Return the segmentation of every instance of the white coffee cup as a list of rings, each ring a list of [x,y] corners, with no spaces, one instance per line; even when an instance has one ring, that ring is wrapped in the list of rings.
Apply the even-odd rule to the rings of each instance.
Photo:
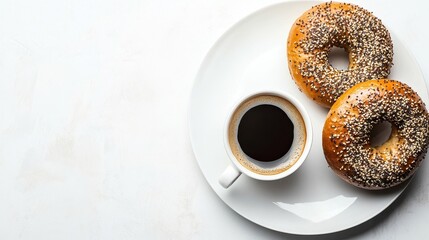
[[[225,150],[231,162],[231,163],[224,171],[219,178],[219,183],[225,188],[230,187],[242,173],[252,178],[265,181],[278,180],[290,175],[298,169],[306,159],[311,147],[312,141],[312,128],[310,118],[307,112],[301,103],[297,99],[282,91],[269,91],[260,91],[249,94],[240,98],[233,106],[229,112],[226,119],[224,129],[224,142]],[[247,155],[241,148],[238,138],[238,127],[243,116],[251,109],[261,105],[272,105],[277,107],[284,111],[293,124],[293,139],[291,147],[285,155],[276,160],[268,162],[259,161]]]

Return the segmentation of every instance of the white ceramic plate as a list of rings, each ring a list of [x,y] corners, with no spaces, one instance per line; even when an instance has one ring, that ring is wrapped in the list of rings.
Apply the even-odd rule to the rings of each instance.
[[[298,91],[288,72],[286,53],[286,41],[289,30],[295,19],[312,6],[318,3],[314,1],[280,3],[264,8],[243,19],[226,32],[215,44],[205,58],[197,75],[191,97],[189,116],[189,124],[192,146],[200,167],[209,184],[222,200],[235,211],[249,220],[267,228],[293,234],[321,234],[339,231],[355,226],[372,218],[389,206],[401,193],[407,184],[385,191],[368,191],[359,189],[347,184],[334,175],[328,167],[324,158],[321,143],[321,130],[328,110],[320,107]],[[282,180],[271,182],[257,181],[242,175],[227,191],[218,184],[218,177],[230,162],[224,149],[222,129],[227,112],[230,106],[239,96],[260,89],[277,89],[291,93],[306,107],[313,121],[314,139],[312,148],[308,158],[297,172]],[[418,92],[427,105],[428,99],[425,82],[416,61],[398,39],[393,34],[394,48],[394,65],[390,78],[405,82]]]

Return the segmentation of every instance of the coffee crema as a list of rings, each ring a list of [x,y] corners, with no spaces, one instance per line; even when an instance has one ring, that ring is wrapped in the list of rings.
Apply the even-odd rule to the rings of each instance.
[[[306,142],[306,130],[304,121],[299,111],[292,103],[285,99],[274,95],[257,95],[247,99],[237,107],[230,120],[228,128],[228,136],[229,146],[233,154],[240,164],[249,170],[258,174],[267,175],[273,175],[278,174],[287,170],[295,164],[301,156]]]

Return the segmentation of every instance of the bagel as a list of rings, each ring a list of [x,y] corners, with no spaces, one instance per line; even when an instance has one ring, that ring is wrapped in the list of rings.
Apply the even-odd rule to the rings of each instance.
[[[429,115],[423,102],[416,92],[405,84],[394,80],[384,79],[380,80],[372,80],[357,84],[339,97],[330,110],[324,125],[322,137],[323,150],[328,164],[333,171],[344,180],[355,186],[366,189],[385,189],[400,184],[410,177],[418,168],[426,152],[429,141]],[[389,139],[380,146],[372,147],[370,143],[370,134],[374,126],[386,120],[392,124],[392,130]]]
[[[291,75],[301,91],[322,106],[329,107],[336,101],[338,97],[348,89],[358,83],[371,79],[380,79],[388,77],[393,61],[393,45],[389,32],[382,22],[370,12],[356,5],[346,3],[328,2],[314,6],[299,17],[290,29],[287,45],[288,66]],[[333,46],[344,48],[348,54],[349,61],[348,70],[340,70],[333,67],[328,60],[329,51]]]

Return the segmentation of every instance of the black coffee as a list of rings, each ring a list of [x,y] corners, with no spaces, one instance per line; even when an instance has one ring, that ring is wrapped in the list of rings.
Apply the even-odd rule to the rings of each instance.
[[[243,152],[252,158],[259,161],[268,162],[276,160],[284,156],[290,150],[294,137],[294,126],[291,120],[283,110],[276,106],[267,104],[262,104],[249,109],[243,116],[238,127],[238,141]]]

